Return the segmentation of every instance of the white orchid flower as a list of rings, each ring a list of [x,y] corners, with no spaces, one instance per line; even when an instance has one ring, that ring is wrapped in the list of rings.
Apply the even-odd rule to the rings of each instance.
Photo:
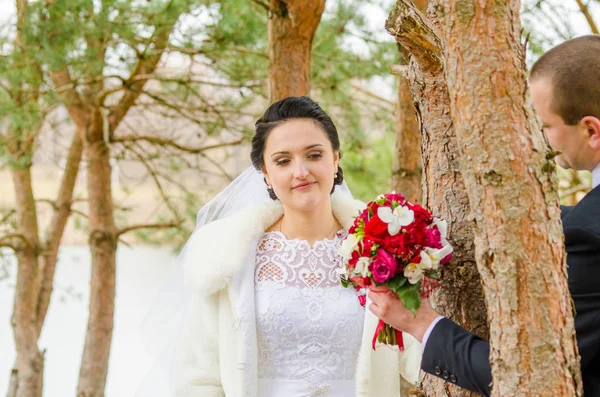
[[[423,271],[420,267],[419,264],[413,263],[409,263],[404,269],[404,276],[408,279],[409,283],[414,284],[418,283],[421,280],[423,276]]]
[[[438,218],[434,218],[432,224],[433,225],[437,226],[438,231],[440,232],[442,245],[446,245],[447,243],[448,225],[446,221]]]
[[[406,206],[398,206],[393,210],[389,207],[379,207],[377,214],[380,219],[384,222],[388,224],[388,230],[389,234],[393,236],[399,233],[400,229],[404,226],[410,225],[414,220],[414,212]]]
[[[453,249],[451,245],[447,244],[440,249],[436,249],[427,247],[422,251],[421,250],[421,254],[422,264],[424,258],[429,258],[425,261],[432,264],[428,267],[423,269],[437,269],[441,260],[453,252]]]
[[[371,259],[367,257],[360,257],[357,262],[355,268],[353,272],[356,275],[360,275],[364,277],[366,277],[367,276],[368,268],[371,262]]]
[[[360,240],[356,235],[352,234],[348,234],[346,238],[343,240],[339,250],[340,255],[346,260],[352,257],[352,252],[358,247]]]
[[[422,250],[420,254],[421,260],[417,265],[422,270],[432,270],[435,268],[437,268],[436,264],[433,259],[426,250]]]

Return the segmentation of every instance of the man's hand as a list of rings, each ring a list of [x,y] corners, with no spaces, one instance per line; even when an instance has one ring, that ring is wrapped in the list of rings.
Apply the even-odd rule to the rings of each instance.
[[[431,307],[427,299],[421,300],[421,305],[417,312],[416,316],[404,306],[396,294],[392,292],[379,289],[375,291],[369,291],[368,296],[372,302],[369,307],[369,310],[386,323],[396,329],[410,334],[421,342],[425,333],[431,324],[439,315]]]

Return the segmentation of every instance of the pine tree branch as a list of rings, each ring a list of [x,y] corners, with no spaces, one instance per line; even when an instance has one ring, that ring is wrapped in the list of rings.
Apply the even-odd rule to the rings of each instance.
[[[168,46],[169,39],[172,32],[179,17],[180,13],[177,13],[163,26],[157,29],[154,34],[153,46],[149,45],[145,48],[148,50],[153,47],[153,52],[149,53],[139,54],[137,63],[132,72],[129,79],[123,84],[128,89],[119,102],[112,108],[108,118],[110,131],[115,131],[129,110],[135,103],[142,92],[145,84],[149,78],[138,79],[139,76],[150,75],[154,72],[161,58],[163,53]],[[167,6],[166,13],[173,5],[172,0]]]

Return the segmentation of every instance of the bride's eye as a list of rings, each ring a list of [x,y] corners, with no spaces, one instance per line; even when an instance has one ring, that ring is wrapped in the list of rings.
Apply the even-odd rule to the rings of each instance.
[[[289,163],[289,159],[283,158],[275,160],[275,164],[278,166],[284,165],[288,163]]]
[[[311,159],[315,160],[321,158],[322,158],[322,153],[320,152],[314,152],[316,153],[311,153],[308,157]]]

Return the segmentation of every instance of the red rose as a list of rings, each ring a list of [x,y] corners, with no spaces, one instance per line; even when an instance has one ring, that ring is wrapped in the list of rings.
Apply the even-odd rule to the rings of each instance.
[[[379,218],[378,215],[375,215],[366,223],[364,232],[366,237],[376,242],[381,242],[388,234],[388,225]]]
[[[405,234],[405,243],[409,248],[413,249],[417,246],[424,246],[427,242],[427,238],[426,233],[424,228],[419,225],[414,226],[409,228]]]
[[[360,256],[366,257],[370,257],[371,255],[371,250],[373,246],[374,242],[368,238],[364,237],[358,247],[358,249]]]
[[[384,240],[382,246],[388,251],[393,254],[398,256],[405,257],[407,252],[407,246],[405,240],[405,234],[401,233],[394,236],[387,236]]]
[[[418,204],[408,204],[409,208],[413,210],[415,219],[414,223],[424,223],[428,226],[433,220],[431,213],[420,205]]]
[[[405,199],[401,194],[394,193],[390,194],[386,194],[385,197],[392,201],[396,201],[399,202],[400,205],[405,205],[406,200]]]

